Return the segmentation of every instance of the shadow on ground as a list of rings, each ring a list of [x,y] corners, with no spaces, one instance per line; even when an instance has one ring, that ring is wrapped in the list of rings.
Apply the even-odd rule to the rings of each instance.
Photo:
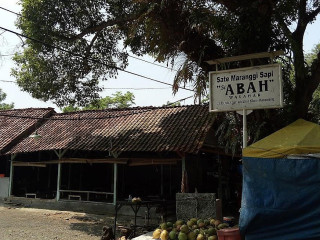
[[[113,226],[113,219],[109,218],[102,217],[99,219],[95,219],[91,217],[87,216],[73,216],[70,225],[70,229],[84,232],[89,235],[94,236],[102,236],[103,231],[102,230],[103,226]]]

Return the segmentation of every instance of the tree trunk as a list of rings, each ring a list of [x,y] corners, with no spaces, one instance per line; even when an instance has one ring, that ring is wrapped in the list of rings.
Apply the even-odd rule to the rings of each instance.
[[[309,106],[313,98],[313,94],[320,82],[316,80],[317,78],[308,75],[308,70],[305,64],[305,60],[303,52],[303,38],[304,32],[295,32],[293,35],[292,49],[294,56],[294,61],[295,79],[296,85],[295,89],[294,104],[293,117],[296,119],[301,118],[308,119],[308,114]]]

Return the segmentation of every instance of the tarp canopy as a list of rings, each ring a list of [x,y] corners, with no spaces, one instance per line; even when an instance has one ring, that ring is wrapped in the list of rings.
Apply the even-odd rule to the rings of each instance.
[[[243,150],[243,157],[268,158],[284,158],[289,155],[293,154],[297,154],[320,153],[320,126],[317,124],[303,120],[304,119],[300,119],[270,135],[251,145],[247,147]]]
[[[320,159],[289,159],[243,158],[243,181],[242,200],[239,223],[240,229],[246,240],[320,240]]]
[[[244,149],[243,154],[243,184],[241,210],[239,223],[240,229],[246,240],[277,240],[282,239],[299,240],[304,239],[313,240],[320,239],[320,159],[315,157],[316,153],[320,153],[320,126],[316,124],[300,119],[293,123]],[[302,158],[301,155],[307,155],[314,154],[312,158]],[[299,155],[299,158],[293,158],[287,159],[288,155]]]

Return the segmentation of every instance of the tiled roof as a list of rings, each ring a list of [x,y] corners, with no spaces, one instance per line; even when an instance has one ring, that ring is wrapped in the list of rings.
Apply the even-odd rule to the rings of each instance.
[[[62,114],[56,113],[37,130],[42,137],[36,140],[28,137],[12,148],[8,153],[29,152],[62,149],[104,151],[150,151],[157,152],[166,151],[197,152],[201,147],[208,131],[213,122],[213,114],[209,113],[208,106],[192,105],[194,106],[168,107],[147,107],[123,109],[117,109],[86,111]]]
[[[26,135],[35,130],[36,124],[41,118],[50,116],[55,111],[51,108],[36,108],[38,109],[32,108],[26,109],[4,110],[0,110],[0,151],[1,153],[5,152],[8,148],[18,141]]]

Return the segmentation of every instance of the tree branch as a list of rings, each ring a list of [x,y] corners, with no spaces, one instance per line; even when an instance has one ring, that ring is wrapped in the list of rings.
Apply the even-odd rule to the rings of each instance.
[[[124,23],[130,21],[131,21],[137,18],[137,16],[130,16],[130,17],[122,19],[113,19],[106,21],[104,21],[99,24],[93,26],[89,26],[86,28],[80,33],[76,35],[69,37],[62,35],[56,35],[60,38],[67,41],[74,41],[81,38],[86,35],[89,34],[96,33],[94,32],[99,32],[105,28],[111,26],[118,25],[116,24]]]
[[[278,22],[285,35],[291,43],[294,41],[292,34],[292,33],[282,18],[277,13],[276,15],[276,19]]]
[[[296,29],[293,33],[294,38],[297,40],[302,43],[303,38],[305,30],[306,30],[307,24],[308,23],[306,20],[307,13],[306,12],[306,7],[307,1],[305,0],[300,0],[300,2],[298,11],[298,21]]]
[[[313,91],[317,88],[320,82],[320,50],[317,55],[317,57],[313,62],[311,66],[311,85],[310,90]]]
[[[86,75],[91,69],[88,63],[88,60],[90,56],[90,52],[93,45],[96,39],[97,39],[100,32],[99,30],[92,39],[89,45],[88,45],[86,49],[85,54],[83,61],[83,65],[85,70]]]

